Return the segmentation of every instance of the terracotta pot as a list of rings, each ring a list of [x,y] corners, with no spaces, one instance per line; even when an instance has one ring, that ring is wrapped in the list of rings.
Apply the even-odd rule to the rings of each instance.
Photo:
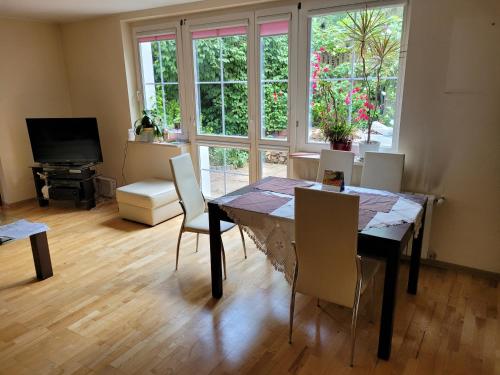
[[[346,142],[341,142],[333,141],[335,142],[330,142],[331,149],[334,150],[347,151],[351,151],[352,142],[350,140]]]

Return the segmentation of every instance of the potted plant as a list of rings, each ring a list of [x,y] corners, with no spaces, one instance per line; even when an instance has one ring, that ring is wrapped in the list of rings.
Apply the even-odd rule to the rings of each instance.
[[[349,122],[349,110],[352,98],[353,90],[351,93],[342,83],[318,79],[322,72],[328,72],[328,67],[320,68],[318,64],[314,64],[313,79],[312,89],[316,100],[312,104],[314,120],[319,126],[325,139],[330,142],[331,149],[346,151],[351,151],[353,137],[357,129],[357,125],[353,122]]]
[[[384,92],[381,83],[381,76],[384,69],[386,69],[386,62],[396,59],[399,51],[399,43],[386,26],[387,22],[384,17],[383,12],[365,9],[361,12],[353,14],[348,13],[348,21],[343,23],[349,36],[353,40],[355,51],[361,62],[361,72],[363,92],[365,96],[363,105],[358,112],[358,118],[363,129],[366,130],[366,140],[359,142],[360,157],[363,158],[366,151],[378,151],[381,143],[371,139],[373,122],[378,121],[383,110],[384,98]]]
[[[156,137],[162,137],[163,132],[161,124],[161,119],[158,117],[152,116],[150,111],[146,110],[142,111],[143,116],[134,123],[135,132],[136,136],[136,140],[147,142],[153,142]]]

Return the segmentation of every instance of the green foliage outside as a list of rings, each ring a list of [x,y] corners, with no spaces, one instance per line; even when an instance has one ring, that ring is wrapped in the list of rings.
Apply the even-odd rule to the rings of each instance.
[[[332,121],[335,114],[332,102],[336,102],[336,112],[340,119],[339,134],[350,128],[367,130],[368,122],[377,120],[388,126],[394,126],[396,88],[399,65],[399,50],[402,28],[403,7],[387,7],[375,10],[366,10],[355,12],[345,12],[312,18],[311,57],[311,87],[312,91],[311,104],[311,116],[312,126],[325,128],[325,122]],[[360,24],[363,15],[367,15],[373,24]],[[359,52],[361,43],[363,43],[365,66]],[[325,56],[337,59],[334,64],[323,57]],[[369,35],[360,33],[359,27]],[[353,72],[354,80],[349,80]],[[364,36],[360,41],[360,34]]]
[[[151,46],[153,57],[153,65],[155,88],[155,106],[150,109],[151,113],[162,120],[163,125],[169,128],[173,128],[175,123],[181,123],[178,86],[178,76],[176,56],[176,44],[174,40],[161,40],[163,41],[152,42]],[[163,102],[163,96],[166,98]],[[164,101],[166,109],[163,105]]]
[[[197,77],[196,92],[200,105],[200,133],[236,136],[248,136],[248,109],[247,36],[228,36],[220,38],[195,39],[193,44]],[[363,108],[365,100],[358,95],[368,95],[363,80],[362,60],[356,53],[356,41],[348,27],[353,22],[346,11],[325,16],[312,17],[311,64],[317,62],[317,54],[326,54],[335,57],[344,56],[345,61],[333,66],[319,60],[316,87],[311,98],[311,118],[313,127],[318,127],[332,111],[327,100],[329,95],[333,95],[338,103],[342,104],[343,115],[346,120],[345,126],[367,129],[366,117],[358,115]],[[262,75],[261,94],[263,98],[261,105],[261,114],[264,127],[263,137],[283,137],[288,125],[288,35],[277,36],[261,37]],[[168,127],[180,122],[180,111],[178,85],[168,83],[178,81],[175,40],[152,41],[152,49],[156,90],[155,106],[151,113],[161,118]],[[381,104],[376,108],[375,119],[388,126],[392,126],[395,114],[396,80],[383,77],[397,77],[399,66],[398,53],[392,53],[385,59],[380,71],[380,87],[372,93],[369,102],[373,102],[376,96]],[[399,44],[402,28],[402,6],[382,8],[376,11],[381,15],[380,23],[384,26],[377,31]],[[248,151],[226,149],[226,163],[238,167],[248,162]],[[369,82],[376,78],[377,55],[372,48],[367,48],[367,70],[375,73]],[[222,148],[210,147],[210,154],[215,166],[224,161]],[[353,68],[356,81],[349,80]],[[361,88],[358,94],[351,93],[357,87]],[[351,97],[349,105],[345,103],[347,95]],[[351,16],[359,15],[363,12],[352,12]],[[221,78],[226,82],[221,89]],[[220,77],[222,64],[224,77]],[[166,108],[162,108],[165,97]],[[222,120],[224,106],[224,125]],[[311,74],[315,68],[311,65]]]

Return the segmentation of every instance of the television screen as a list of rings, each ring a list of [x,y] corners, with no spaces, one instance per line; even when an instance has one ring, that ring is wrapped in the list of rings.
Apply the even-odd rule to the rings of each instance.
[[[35,162],[43,163],[66,164],[81,164],[101,162],[103,161],[96,118],[29,118],[26,119],[33,156]]]

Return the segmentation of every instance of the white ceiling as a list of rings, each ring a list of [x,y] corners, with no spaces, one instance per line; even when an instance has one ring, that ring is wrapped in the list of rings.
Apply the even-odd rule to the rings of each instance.
[[[201,0],[0,0],[0,17],[8,17],[23,18],[61,22],[69,22],[82,19],[124,12],[148,9],[153,8],[177,4],[199,1]]]

